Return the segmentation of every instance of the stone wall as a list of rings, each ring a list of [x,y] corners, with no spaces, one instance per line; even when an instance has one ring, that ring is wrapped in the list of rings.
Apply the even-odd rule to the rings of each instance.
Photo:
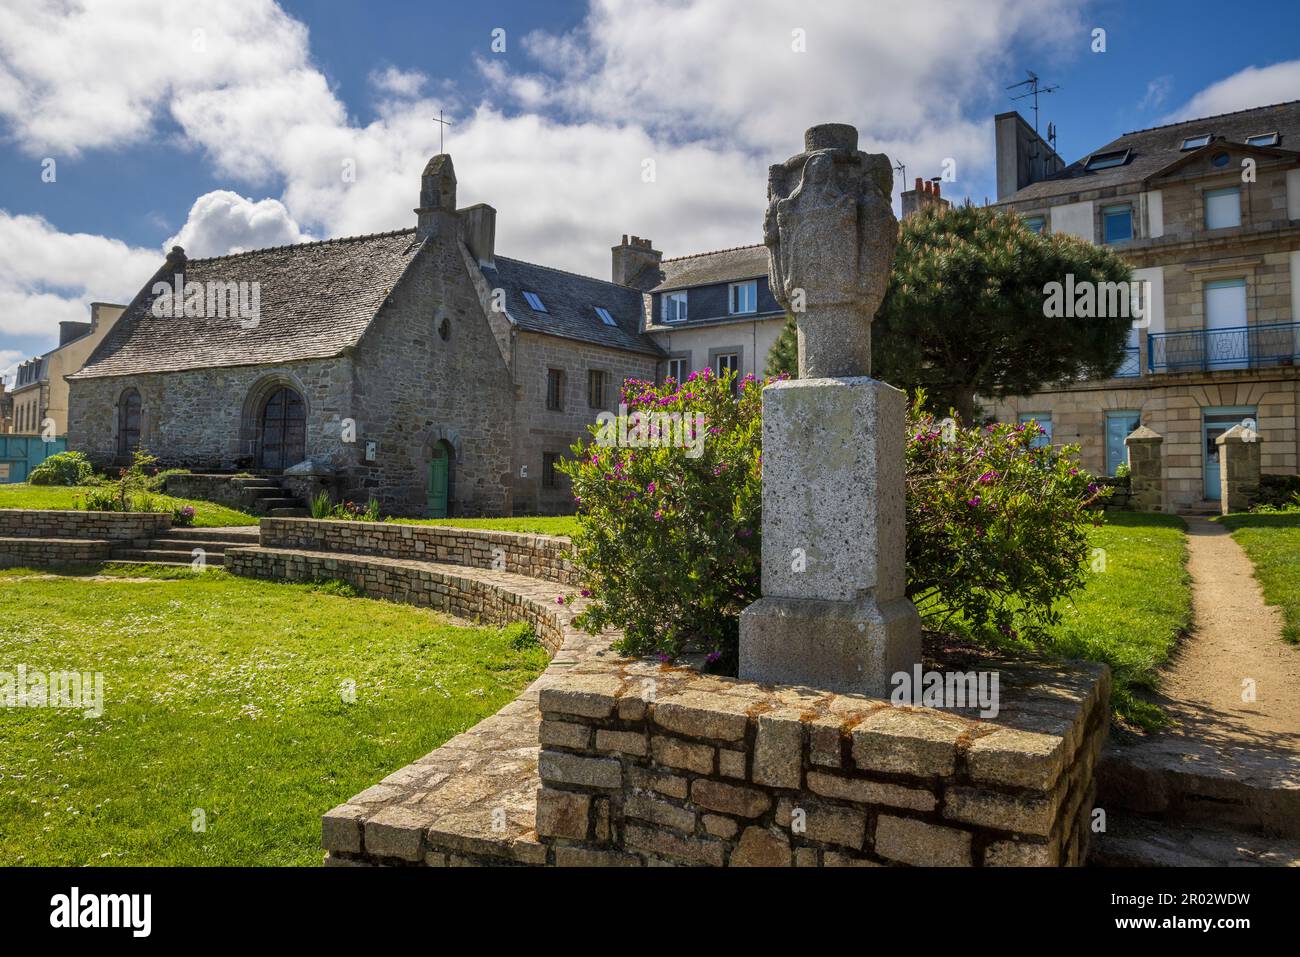
[[[896,707],[882,700],[704,676],[687,670],[623,665],[562,677],[540,693],[541,725],[536,831],[559,865],[630,865],[668,863],[716,866],[1079,865],[1086,857],[1095,788],[1093,771],[1108,728],[1109,671],[1102,665],[1001,665],[1002,711],[995,720],[926,708]]]
[[[358,430],[343,495],[362,501],[375,496],[386,513],[416,517],[428,515],[427,490],[432,452],[441,441],[452,449],[448,502],[450,515],[511,515],[511,448],[513,425],[513,397],[507,364],[484,311],[458,238],[434,236],[421,249],[361,340],[354,361],[356,373],[352,411]],[[365,461],[366,442],[376,442],[375,461]]]
[[[223,555],[224,568],[230,573],[249,577],[298,582],[343,580],[369,597],[427,607],[458,617],[500,625],[526,621],[552,656],[564,641],[564,632],[555,614],[543,603],[515,588],[501,587],[490,575],[469,569],[462,575],[448,568],[432,568],[427,562],[365,555],[333,555],[280,548],[228,548]]]
[[[556,487],[544,486],[544,454],[551,453],[566,459],[574,442],[589,442],[588,426],[594,424],[600,411],[617,412],[623,382],[629,378],[655,380],[657,359],[651,355],[643,356],[553,336],[520,332],[515,341],[514,374],[518,399],[514,440],[513,496],[516,514],[567,514],[575,511],[568,476],[556,475]],[[558,369],[565,375],[561,410],[547,409],[547,370]],[[595,369],[606,373],[605,402],[600,408],[589,404],[588,372]]]
[[[102,540],[119,541],[151,538],[171,528],[171,515],[164,513],[142,512],[136,513],[64,510],[34,510],[0,509],[0,537],[22,537]]]
[[[98,563],[107,560],[110,556],[113,545],[109,540],[45,538],[7,537],[0,535],[0,567],[55,567]]]
[[[446,563],[507,572],[573,587],[577,585],[577,574],[570,560],[570,547],[567,538],[445,526],[281,518],[263,518],[260,525],[262,547],[372,555],[411,560]]]
[[[198,470],[249,467],[256,449],[258,398],[278,384],[293,387],[306,402],[306,449],[309,457],[340,463],[354,454],[341,439],[340,419],[349,414],[352,377],[351,359],[344,358],[270,364],[70,380],[69,447],[83,452],[99,467],[117,461],[118,401],[127,388],[135,388],[141,395],[140,446],[159,456],[161,464]]]

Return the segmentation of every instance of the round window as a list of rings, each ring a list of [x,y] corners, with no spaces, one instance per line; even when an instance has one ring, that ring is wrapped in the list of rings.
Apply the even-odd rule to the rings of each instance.
[[[1229,155],[1225,152],[1221,152],[1214,155],[1211,160],[1213,166],[1217,168],[1221,168],[1227,165],[1229,161]]]
[[[438,328],[438,332],[442,340],[447,341],[449,338],[451,329],[449,321],[447,318],[443,318]]]

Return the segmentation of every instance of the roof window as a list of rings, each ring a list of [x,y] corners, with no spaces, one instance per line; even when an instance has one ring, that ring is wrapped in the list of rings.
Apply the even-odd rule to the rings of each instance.
[[[537,312],[546,313],[547,309],[540,299],[538,295],[532,292],[524,291],[523,295],[530,308]]]

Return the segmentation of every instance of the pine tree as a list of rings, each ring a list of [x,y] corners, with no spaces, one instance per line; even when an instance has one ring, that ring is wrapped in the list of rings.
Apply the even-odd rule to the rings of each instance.
[[[797,329],[794,319],[788,315],[781,332],[768,353],[765,375],[771,377],[786,374],[793,378],[798,376]]]

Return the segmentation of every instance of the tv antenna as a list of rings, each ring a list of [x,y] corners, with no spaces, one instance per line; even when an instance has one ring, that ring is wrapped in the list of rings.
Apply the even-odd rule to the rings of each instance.
[[[1038,98],[1040,93],[1044,94],[1056,91],[1060,88],[1059,84],[1047,86],[1040,86],[1040,77],[1032,71],[1027,70],[1028,79],[1010,85],[1005,89],[1010,90],[1022,87],[1029,87],[1023,94],[1009,98],[1013,101],[1033,96],[1034,130],[1038,132],[1039,106]]]
[[[899,175],[899,180],[905,187],[906,183],[906,165],[900,160],[893,168]]]
[[[1055,125],[1049,121],[1047,137],[1047,142],[1054,152],[1056,149],[1057,133]]]

